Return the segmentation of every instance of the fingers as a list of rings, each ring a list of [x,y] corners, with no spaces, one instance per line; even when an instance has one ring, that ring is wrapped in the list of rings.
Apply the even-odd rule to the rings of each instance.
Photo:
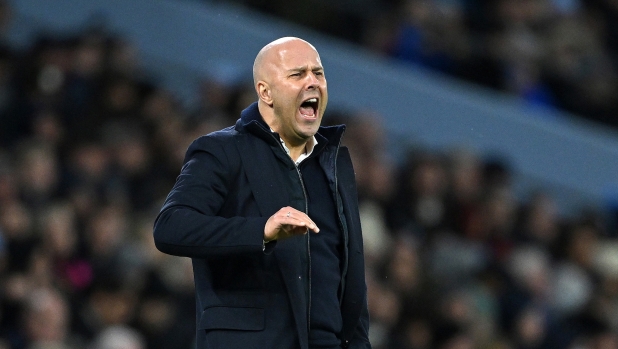
[[[293,236],[306,234],[310,230],[316,233],[320,231],[316,224],[303,212],[290,207],[284,207],[271,216],[267,221],[264,230],[264,241],[268,241],[284,239]]]
[[[283,220],[282,224],[295,226],[298,227],[304,227],[317,233],[319,232],[319,229],[315,223],[303,212],[295,209],[291,207],[286,207],[281,209],[278,213]]]

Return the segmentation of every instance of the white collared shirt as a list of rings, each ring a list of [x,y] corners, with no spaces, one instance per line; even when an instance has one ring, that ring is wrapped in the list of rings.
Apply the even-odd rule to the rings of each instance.
[[[304,160],[309,157],[312,153],[314,149],[317,144],[317,140],[314,135],[307,143],[305,148],[305,152],[301,154],[295,162],[297,166],[298,165]],[[280,137],[280,141],[284,149],[289,156],[290,152],[284,141]]]

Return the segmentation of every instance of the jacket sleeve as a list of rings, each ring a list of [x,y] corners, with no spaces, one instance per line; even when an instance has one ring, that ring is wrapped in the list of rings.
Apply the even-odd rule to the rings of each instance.
[[[267,218],[234,216],[234,213],[227,212],[227,217],[220,213],[235,177],[240,173],[239,161],[232,165],[221,140],[211,136],[203,136],[192,143],[187,151],[182,169],[158,216],[155,221],[153,234],[156,247],[162,252],[179,256],[203,258],[211,256],[258,252],[263,250],[263,232]]]

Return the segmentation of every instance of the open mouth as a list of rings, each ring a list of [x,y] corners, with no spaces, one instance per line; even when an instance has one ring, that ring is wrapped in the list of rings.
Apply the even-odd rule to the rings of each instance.
[[[310,98],[306,100],[302,103],[301,104],[299,109],[302,116],[307,117],[315,117],[317,113],[319,99],[314,97],[315,98]]]

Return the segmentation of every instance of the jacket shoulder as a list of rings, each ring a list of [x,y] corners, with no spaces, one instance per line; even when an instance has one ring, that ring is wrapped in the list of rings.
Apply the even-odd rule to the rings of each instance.
[[[217,154],[224,154],[229,155],[233,145],[234,145],[234,139],[239,133],[232,127],[229,127],[201,136],[192,141],[192,142],[187,149],[184,162],[187,162],[194,154],[201,152],[207,152]]]
[[[238,134],[237,129],[236,131],[232,125],[223,129],[212,132],[201,136],[195,139],[192,143],[199,143],[197,144],[212,142],[222,142],[229,141],[233,137]]]

